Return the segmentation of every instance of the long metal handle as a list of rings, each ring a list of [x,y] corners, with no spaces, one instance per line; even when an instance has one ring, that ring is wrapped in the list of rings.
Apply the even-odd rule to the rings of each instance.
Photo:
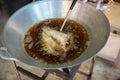
[[[71,3],[70,9],[72,10],[74,6],[77,1],[78,0],[73,0],[72,5]]]
[[[9,55],[8,50],[7,52],[7,48],[3,47],[0,47],[0,58],[4,59],[5,60],[10,60],[19,61],[17,59]]]
[[[62,31],[66,22],[68,18],[71,13],[72,9],[74,8],[75,4],[77,1],[78,0],[73,0],[73,1],[68,12],[64,21],[61,27],[60,32]]]
[[[61,27],[60,32],[62,31],[66,22],[68,18],[71,13],[72,10],[69,10],[63,23]]]

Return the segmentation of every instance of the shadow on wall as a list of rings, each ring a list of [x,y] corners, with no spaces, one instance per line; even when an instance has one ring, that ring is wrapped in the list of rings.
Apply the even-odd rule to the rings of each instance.
[[[27,4],[33,1],[34,0],[3,0],[4,6],[6,7],[8,15],[10,16],[11,15],[17,10]]]

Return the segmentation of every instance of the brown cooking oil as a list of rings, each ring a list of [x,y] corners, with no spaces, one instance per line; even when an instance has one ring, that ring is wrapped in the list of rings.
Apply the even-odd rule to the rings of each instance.
[[[68,54],[64,57],[66,58],[63,58],[60,56],[59,55],[57,56],[49,54],[46,54],[46,52],[41,45],[42,43],[41,44],[41,39],[42,27],[44,26],[48,26],[55,30],[60,31],[60,29],[64,20],[63,18],[53,18],[51,19],[47,19],[36,24],[31,27],[26,33],[24,39],[24,47],[27,53],[32,57],[36,59],[38,59],[43,60],[49,64],[61,64],[66,62],[71,61],[79,57],[85,50],[88,46],[86,43],[90,40],[89,39],[88,33],[84,26],[83,26],[77,22],[73,20],[68,19],[62,31],[62,32],[67,34],[68,33],[72,33],[73,35],[74,40],[74,44],[76,48],[70,50],[66,52]]]

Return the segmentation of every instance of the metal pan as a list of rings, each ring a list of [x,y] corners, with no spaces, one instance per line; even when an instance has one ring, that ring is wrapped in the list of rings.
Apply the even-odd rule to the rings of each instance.
[[[76,3],[76,4],[71,14],[70,18],[76,21],[81,23],[87,30],[89,34],[90,38],[90,40],[88,48],[83,52],[81,56],[72,61],[62,64],[48,64],[45,62],[41,60],[36,60],[29,56],[26,52],[24,48],[23,43],[24,36],[26,32],[30,27],[36,23],[49,18],[64,18],[66,15],[70,6],[71,2],[72,1],[56,0],[51,0],[49,1],[38,1],[27,5],[20,9],[11,16],[6,24],[6,25],[2,34],[2,42],[3,46],[1,47],[0,48],[0,57],[7,60],[14,60],[23,62],[23,63],[42,68],[50,68],[48,69],[55,68],[61,68],[65,67],[72,66],[82,63],[82,62],[87,60],[94,56],[97,52],[101,50],[101,49],[105,44],[108,38],[110,31],[110,26],[108,21],[106,17],[103,12],[100,11],[95,9],[96,8],[88,4],[82,3]]]

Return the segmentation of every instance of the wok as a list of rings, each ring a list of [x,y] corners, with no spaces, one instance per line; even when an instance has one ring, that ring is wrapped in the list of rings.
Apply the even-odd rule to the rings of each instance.
[[[0,56],[2,59],[9,60],[13,60],[22,62],[29,65],[38,67],[43,68],[50,68],[48,69],[55,68],[60,68],[72,66],[77,65],[89,59],[94,56],[97,52],[101,50],[105,44],[108,38],[110,31],[110,26],[108,20],[102,11],[98,10],[96,10],[96,8],[86,3],[76,3],[76,4],[69,18],[74,20],[78,22],[84,26],[87,30],[90,37],[90,40],[88,48],[82,53],[83,54],[74,60],[61,64],[48,64],[45,62],[41,60],[36,60],[28,55],[25,50],[24,47],[23,43],[24,39],[24,36],[27,30],[33,25],[43,20],[50,18],[65,18],[66,15],[71,3],[71,1],[59,0],[51,0],[49,1],[39,1],[31,3],[23,7],[17,11],[10,17],[5,26],[2,35],[2,45],[0,48]]]

